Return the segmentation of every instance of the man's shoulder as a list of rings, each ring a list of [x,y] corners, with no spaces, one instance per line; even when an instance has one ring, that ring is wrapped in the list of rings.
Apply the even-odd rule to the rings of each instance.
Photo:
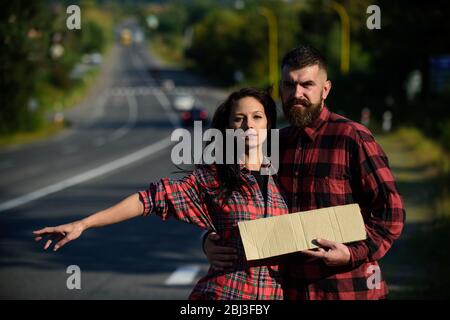
[[[373,141],[374,139],[373,135],[370,130],[363,125],[359,123],[336,113],[330,111],[330,114],[323,129],[322,134],[327,135],[336,135],[344,138],[345,137],[359,142],[364,141]],[[289,126],[283,128],[279,130],[280,141],[287,141],[287,138],[291,137],[299,129],[293,126]]]
[[[328,133],[348,137],[348,138],[360,141],[373,141],[374,139],[373,135],[369,129],[363,125],[357,122],[347,118],[334,112],[330,112],[330,116],[327,122],[327,129]]]

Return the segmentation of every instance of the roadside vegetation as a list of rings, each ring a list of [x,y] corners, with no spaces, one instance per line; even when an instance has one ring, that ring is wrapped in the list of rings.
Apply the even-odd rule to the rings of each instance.
[[[64,109],[77,104],[83,99],[98,75],[101,64],[113,40],[113,8],[99,8],[91,1],[82,1],[81,30],[69,30],[66,25],[67,14],[66,7],[61,3],[52,3],[41,1],[16,1],[7,6],[2,14],[7,18],[0,21],[0,30],[5,44],[1,50],[2,70],[7,77],[2,77],[0,97],[3,102],[0,111],[0,147],[20,144],[33,141],[52,134],[65,126],[60,112]]]

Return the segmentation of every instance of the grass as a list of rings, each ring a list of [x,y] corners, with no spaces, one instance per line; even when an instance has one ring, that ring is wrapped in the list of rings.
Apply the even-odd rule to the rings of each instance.
[[[419,129],[411,127],[402,127],[396,131],[392,134],[385,137],[386,142],[396,143],[394,142],[401,143],[405,147],[414,152],[415,158],[411,160],[415,163],[426,163],[439,166],[441,160],[445,157],[445,153],[438,143],[432,140],[427,138],[423,135]]]
[[[411,128],[403,128],[391,134],[377,137],[377,140],[381,145],[388,156],[390,165],[403,198],[407,209],[407,221],[412,223],[429,221],[435,218],[435,213],[432,208],[437,191],[436,187],[440,171],[439,162],[443,155],[439,145],[430,140],[426,139],[417,129]]]
[[[67,108],[71,107],[81,102],[86,95],[88,91],[94,83],[99,73],[100,69],[99,67],[94,67],[94,68],[86,72],[82,79],[78,80],[73,87],[68,90],[64,90],[58,89],[52,86],[47,83],[43,83],[39,85],[39,90],[41,94],[42,98],[42,102],[46,107],[48,112],[60,111]]]
[[[382,146],[389,158],[391,167],[404,201],[407,214],[406,225],[401,238],[397,240],[392,248],[381,262],[388,283],[391,287],[391,299],[441,299],[450,297],[450,276],[446,274],[450,268],[450,251],[445,249],[450,242],[450,195],[448,185],[448,165],[450,158],[439,144],[427,138],[417,128],[402,128],[391,134],[379,136],[377,140]]]
[[[62,122],[49,122],[43,126],[43,127],[36,131],[30,132],[20,132],[12,134],[0,136],[0,148],[4,148],[16,146],[33,142],[39,140],[48,138],[60,132],[65,128],[65,124]]]

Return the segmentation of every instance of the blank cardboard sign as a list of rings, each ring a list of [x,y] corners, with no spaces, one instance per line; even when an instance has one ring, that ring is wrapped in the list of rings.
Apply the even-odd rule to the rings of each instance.
[[[255,260],[316,248],[318,247],[313,243],[313,240],[320,238],[342,243],[347,243],[366,239],[366,232],[363,219],[358,204],[345,205],[319,209],[248,221],[239,222],[238,226],[244,247],[247,260]]]

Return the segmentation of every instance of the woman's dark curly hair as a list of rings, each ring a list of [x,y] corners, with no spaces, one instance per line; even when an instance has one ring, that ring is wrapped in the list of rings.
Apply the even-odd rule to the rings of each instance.
[[[267,118],[267,140],[268,146],[267,150],[270,150],[270,129],[276,128],[277,112],[275,103],[270,94],[271,92],[270,88],[268,89],[262,90],[254,88],[243,88],[230,94],[226,100],[220,105],[214,114],[211,125],[211,128],[217,129],[221,132],[223,137],[226,137],[226,129],[229,129],[230,114],[232,109],[240,99],[247,97],[252,97],[259,101],[263,105],[265,114]],[[244,184],[240,177],[241,173],[239,164],[237,160],[232,164],[216,164],[221,185],[225,196],[229,196],[234,191],[239,191],[244,194],[242,188]],[[226,151],[223,147],[223,158],[226,159]]]

